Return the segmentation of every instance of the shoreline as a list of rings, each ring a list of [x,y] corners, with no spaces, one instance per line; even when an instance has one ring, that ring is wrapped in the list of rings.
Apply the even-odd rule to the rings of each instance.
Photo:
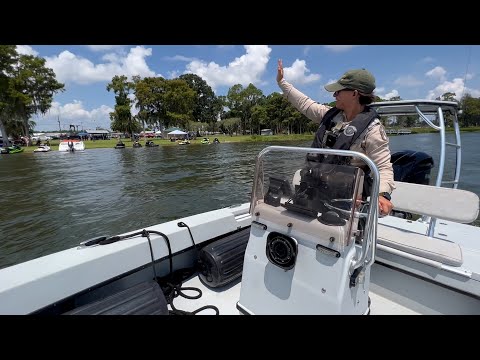
[[[220,144],[225,143],[260,142],[277,142],[300,141],[313,141],[315,134],[311,134],[271,135],[219,135],[221,134],[202,136],[190,141],[189,146],[194,145],[199,145],[206,146],[200,142],[206,137],[210,139],[210,145],[214,145],[212,140],[218,137]],[[104,148],[114,148],[117,143],[117,139],[111,139],[109,140],[84,140],[85,146],[85,150],[99,149]],[[160,147],[167,146],[177,146],[178,142],[172,142],[168,139],[156,138],[140,138],[139,143],[145,148],[145,141],[152,141]],[[427,133],[435,133],[438,131],[428,128],[414,129],[410,134],[389,134],[389,136],[404,136]],[[51,151],[58,151],[60,140],[50,140]],[[34,145],[26,147],[21,146],[23,153],[32,153],[38,147]],[[460,133],[471,132],[480,132],[480,127],[460,129]],[[122,140],[126,148],[133,148],[131,138],[126,138]],[[447,129],[446,132],[454,132],[453,129]]]

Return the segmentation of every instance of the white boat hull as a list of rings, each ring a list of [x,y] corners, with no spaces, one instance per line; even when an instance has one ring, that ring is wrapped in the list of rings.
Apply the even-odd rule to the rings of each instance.
[[[29,314],[68,297],[79,293],[118,276],[140,269],[151,262],[148,244],[145,238],[137,237],[125,241],[121,241],[104,246],[78,247],[59,252],[9,267],[0,271],[0,314]],[[188,224],[197,244],[250,225],[249,204],[244,204],[239,206],[221,209],[188,217],[181,220]],[[192,246],[188,230],[177,226],[178,221],[172,221],[149,227],[148,229],[162,232],[169,238],[173,253],[180,252]],[[168,255],[168,249],[163,238],[160,236],[152,235],[152,247],[155,258],[159,259]],[[42,291],[35,291],[35,296],[31,296],[31,291],[36,288]],[[151,275],[151,270],[147,269],[147,277]],[[130,283],[126,280],[124,286]],[[57,283],[60,278],[62,284]]]
[[[72,144],[73,142],[73,147],[74,151],[84,151],[85,149],[85,145],[83,141],[71,141]],[[69,152],[71,151],[71,147],[69,145],[69,141],[65,140],[59,144],[59,151],[62,152]]]
[[[119,278],[109,285],[110,289],[120,290],[135,285],[140,279],[149,280],[152,276],[151,261],[148,243],[145,237],[137,237],[103,246],[84,247],[80,246],[9,267],[0,271],[0,314],[26,314],[35,313],[59,303],[66,298],[80,294],[101,284]],[[425,268],[427,275],[414,272],[415,266],[411,265],[410,269],[402,268],[399,261],[394,262],[386,260],[382,251],[377,254],[377,261],[371,269],[370,295],[371,303],[371,314],[480,314],[480,291],[468,293],[434,281],[434,267]],[[178,227],[179,220],[189,225],[196,244],[199,244],[251,225],[248,202],[239,206],[216,210],[149,227],[147,229],[163,232],[169,238],[174,256],[174,267],[185,262],[185,257],[194,259],[196,255],[192,251],[184,253],[186,249],[192,249],[192,242],[187,229]],[[196,301],[179,297],[175,301],[176,308],[188,311],[197,309],[206,304],[213,304],[220,309],[220,314],[237,314],[242,280],[237,280],[219,289],[209,289],[196,276],[185,282],[183,286],[194,286],[201,289],[204,295]],[[158,262],[156,266],[158,274],[166,269],[168,249],[162,236],[151,235],[151,242],[155,259],[162,259],[163,266]],[[477,283],[480,279],[480,271],[470,275]],[[96,298],[92,295],[84,295],[80,303]],[[121,279],[124,274],[135,273]],[[479,244],[476,251],[480,252]],[[33,290],[36,296],[31,296]]]
[[[50,146],[44,145],[39,146],[38,148],[34,149],[34,152],[47,152],[51,150]]]

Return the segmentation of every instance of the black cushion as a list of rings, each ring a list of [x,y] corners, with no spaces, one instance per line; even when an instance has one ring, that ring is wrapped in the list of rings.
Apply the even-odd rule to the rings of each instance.
[[[63,315],[168,315],[169,313],[165,297],[160,287],[153,279],[152,281],[144,282],[109,296],[101,300],[88,304],[82,306],[67,312]]]

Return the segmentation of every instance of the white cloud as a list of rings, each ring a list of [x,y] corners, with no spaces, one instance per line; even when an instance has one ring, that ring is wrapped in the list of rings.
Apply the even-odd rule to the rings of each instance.
[[[329,79],[327,83],[324,85],[327,85],[335,82],[339,79]]]
[[[377,87],[374,92],[374,94],[385,100],[389,100],[393,97],[395,97],[399,96],[399,94],[398,90],[394,89],[393,89],[387,93],[386,92],[386,88],[384,87]]]
[[[174,56],[168,56],[164,57],[165,60],[172,61],[178,61],[191,62],[197,60],[196,58],[188,57],[180,55],[176,55]]]
[[[105,63],[95,64],[90,60],[74,54],[68,51],[62,51],[59,55],[51,57],[46,57],[46,66],[52,68],[57,76],[57,80],[64,83],[73,82],[81,84],[89,84],[101,81],[109,81],[116,75],[125,75],[129,77],[136,75],[144,77],[156,76],[155,72],[150,70],[145,60],[146,56],[151,56],[152,52],[152,48],[145,48],[141,46],[131,48],[126,56],[110,53],[103,56]]]
[[[126,96],[131,100],[131,105],[130,109],[132,116],[136,116],[139,112],[139,110],[136,106],[136,98],[134,94],[132,93],[131,93]]]
[[[480,90],[476,89],[474,89],[466,87],[464,92],[463,94],[469,93],[472,97],[476,98],[480,98]]]
[[[26,55],[30,55],[37,56],[38,54],[38,52],[34,50],[31,46],[25,45],[18,45],[17,44],[16,49],[19,54]]]
[[[121,56],[118,55],[120,54],[112,53],[108,53],[106,54],[105,54],[101,57],[102,61],[116,63],[120,63],[121,61]]]
[[[168,79],[173,79],[177,78],[183,74],[179,71],[177,70],[172,71],[168,72]]]
[[[306,84],[311,83],[317,81],[321,79],[321,74],[307,74],[311,71],[306,67],[306,62],[303,60],[296,59],[291,67],[284,67],[284,75],[285,79],[294,84]]]
[[[377,87],[375,90],[375,95],[376,93],[379,97],[381,95],[378,95],[385,92],[383,91],[386,91],[384,87]]]
[[[152,49],[138,46],[131,49],[127,57],[122,59],[123,66],[126,71],[125,73],[127,76],[140,75],[143,77],[148,76],[155,76],[155,72],[151,71],[145,61],[145,57],[152,55]]]
[[[420,60],[421,63],[430,63],[435,61],[435,59],[431,57],[428,56]]]
[[[394,89],[392,90],[388,93],[380,97],[387,100],[388,100],[392,99],[391,98],[399,96],[399,92],[396,90]]]
[[[464,92],[467,92],[467,89],[464,90],[464,80],[460,78],[456,78],[451,81],[444,81],[444,82],[428,92],[427,99],[434,99],[448,92],[455,93],[455,98],[459,101]],[[479,91],[471,90],[475,93],[479,93]]]
[[[308,45],[304,47],[303,52],[304,55],[308,55],[308,54],[312,48],[312,46]]]
[[[324,48],[328,51],[336,53],[346,52],[352,49],[352,48],[360,46],[361,45],[323,45]],[[303,49],[303,55],[308,55],[309,52],[313,49],[320,46],[321,45],[306,45]]]
[[[199,76],[203,79],[214,89],[220,86],[231,86],[237,84],[241,84],[246,87],[251,83],[257,86],[261,84],[261,77],[265,71],[269,60],[269,55],[271,51],[270,47],[263,45],[249,45],[244,46],[246,53],[224,66],[218,64],[214,62],[207,63],[201,60],[194,60],[187,64],[186,69],[183,73],[193,73]]]
[[[359,46],[357,45],[324,45],[325,48],[334,52],[344,52],[348,51],[353,48]]]
[[[125,45],[86,45],[88,46],[86,47],[95,52],[105,51],[109,51],[118,49],[122,49]]]
[[[413,87],[422,85],[424,83],[413,76],[412,75],[408,75],[406,76],[401,76],[397,78],[394,82],[394,84],[401,86],[409,87]]]
[[[45,115],[37,115],[34,119],[37,125],[36,130],[46,131],[59,129],[58,121],[60,121],[61,128],[62,130],[69,129],[69,124],[79,125],[79,129],[94,129],[97,127],[110,128],[110,122],[109,113],[115,110],[105,104],[89,111],[89,110],[84,109],[82,101],[74,100],[73,102],[62,105],[57,102],[53,102],[51,107]]]
[[[445,81],[445,77],[446,71],[443,67],[439,66],[436,66],[436,67],[432,69],[425,73],[426,76],[436,80],[443,81]]]

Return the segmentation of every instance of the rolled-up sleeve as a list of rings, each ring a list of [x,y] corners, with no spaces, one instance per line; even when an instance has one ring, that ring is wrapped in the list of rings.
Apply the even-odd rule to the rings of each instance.
[[[380,181],[379,192],[387,192],[391,193],[395,188],[393,167],[391,163],[391,155],[389,145],[389,140],[383,128],[382,124],[378,123],[369,130],[365,137],[365,150],[366,154],[376,165],[380,174]]]
[[[308,118],[318,123],[319,123],[325,114],[331,107],[321,104],[313,100],[295,88],[292,84],[288,83],[284,78],[278,84],[282,91],[284,96],[294,107]]]

